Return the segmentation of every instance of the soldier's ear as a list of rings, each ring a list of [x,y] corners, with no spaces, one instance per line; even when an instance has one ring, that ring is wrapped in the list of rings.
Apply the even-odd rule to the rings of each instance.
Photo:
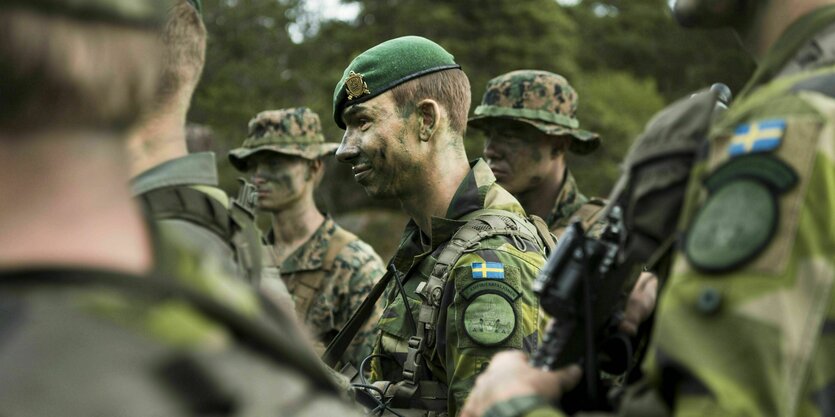
[[[435,134],[439,125],[439,120],[441,116],[441,112],[440,105],[435,100],[429,99],[425,99],[420,102],[417,105],[419,120],[419,134],[420,140],[426,142]]]

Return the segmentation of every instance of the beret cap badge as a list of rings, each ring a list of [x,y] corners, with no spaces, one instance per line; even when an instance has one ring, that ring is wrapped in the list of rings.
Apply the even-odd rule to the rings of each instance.
[[[346,88],[348,95],[348,100],[352,100],[361,96],[365,94],[370,94],[370,90],[368,89],[367,85],[363,80],[363,75],[355,72],[351,71],[345,82]]]

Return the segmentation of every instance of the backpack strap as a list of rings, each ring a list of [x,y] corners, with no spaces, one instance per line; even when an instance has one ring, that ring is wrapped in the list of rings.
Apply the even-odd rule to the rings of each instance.
[[[322,259],[322,268],[318,270],[308,271],[299,271],[295,277],[288,284],[292,286],[292,291],[295,302],[295,309],[299,317],[303,320],[305,320],[315,298],[319,294],[324,283],[334,269],[334,264],[339,253],[350,243],[358,239],[355,235],[340,227],[336,227],[333,233],[328,241],[328,245]]]
[[[149,191],[137,196],[155,220],[183,220],[211,231],[228,243],[235,253],[235,260],[243,276],[254,286],[259,285],[261,276],[262,264],[261,234],[256,225],[254,213],[238,200],[232,200],[229,208],[215,198],[197,189],[187,186],[174,186]]]
[[[228,210],[221,202],[198,190],[187,186],[177,186],[151,190],[138,196],[141,201],[151,214],[154,220],[181,220],[189,222],[211,231],[226,241],[230,240],[232,232]]]

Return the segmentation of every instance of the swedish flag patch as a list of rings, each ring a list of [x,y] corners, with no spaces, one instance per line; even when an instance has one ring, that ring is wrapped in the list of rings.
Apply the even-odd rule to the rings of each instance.
[[[504,267],[502,263],[498,262],[488,262],[480,263],[471,263],[472,275],[472,279],[504,279]]]
[[[740,125],[735,129],[728,152],[729,156],[733,157],[751,153],[767,152],[778,148],[783,137],[786,127],[786,123],[784,119],[771,119],[748,124],[744,124]]]

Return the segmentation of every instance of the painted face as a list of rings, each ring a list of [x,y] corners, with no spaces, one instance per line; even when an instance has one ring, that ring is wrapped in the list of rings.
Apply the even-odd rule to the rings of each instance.
[[[395,198],[404,196],[414,191],[416,179],[421,175],[421,158],[418,146],[416,118],[413,114],[399,111],[390,91],[374,98],[347,108],[343,114],[346,130],[336,156],[338,161],[351,164],[355,180],[364,187],[369,196],[377,198]]]
[[[543,182],[547,175],[551,175],[555,158],[552,150],[556,139],[540,133],[528,127],[517,123],[499,125],[486,132],[483,155],[500,185],[513,194],[521,193],[533,189]]]
[[[260,210],[272,212],[281,211],[292,205],[301,199],[309,188],[313,187],[312,172],[308,161],[303,158],[269,152],[259,152],[247,159],[247,172],[250,176],[252,183],[256,186],[258,195],[258,206]]]

